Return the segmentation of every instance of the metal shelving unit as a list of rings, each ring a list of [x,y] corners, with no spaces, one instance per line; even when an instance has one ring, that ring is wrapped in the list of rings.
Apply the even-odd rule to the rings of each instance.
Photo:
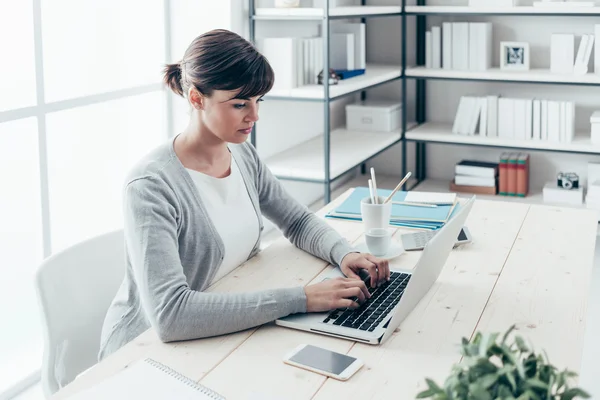
[[[307,101],[323,103],[323,135],[291,148],[265,160],[268,166],[279,179],[323,184],[325,203],[331,201],[331,185],[335,180],[360,165],[364,174],[366,162],[404,140],[405,125],[396,132],[387,133],[357,132],[344,129],[330,130],[330,104],[334,100],[360,92],[363,100],[366,96],[366,90],[374,87],[403,79],[401,66],[366,64],[366,74],[341,81],[336,85],[307,85],[287,91],[271,91],[265,98],[280,101]],[[249,35],[252,42],[256,41],[256,23],[262,20],[301,21],[318,21],[321,25],[321,37],[323,41],[323,71],[329,71],[330,23],[334,20],[360,18],[363,23],[369,18],[382,17],[404,17],[401,6],[366,6],[365,0],[361,1],[362,6],[329,8],[329,0],[325,1],[324,8],[299,8],[293,9],[257,8],[255,0],[249,0]],[[251,143],[256,146],[257,131],[256,126],[251,136]]]
[[[403,148],[408,141],[416,144],[416,155],[415,182],[412,189],[426,180],[426,144],[431,143],[491,147],[509,149],[524,149],[536,151],[587,154],[600,154],[600,146],[593,146],[588,135],[580,134],[570,143],[556,143],[544,141],[520,140],[459,135],[452,134],[451,124],[442,124],[426,122],[426,99],[425,86],[427,80],[486,81],[492,82],[584,86],[600,86],[600,75],[589,73],[582,76],[553,74],[549,70],[535,69],[528,71],[505,71],[495,68],[485,71],[461,71],[425,68],[425,35],[427,28],[426,17],[431,15],[442,16],[529,16],[600,17],[600,7],[573,7],[569,9],[548,8],[544,7],[480,8],[457,6],[426,6],[426,0],[418,0],[416,6],[406,6],[403,0],[403,20],[408,16],[414,16],[417,20],[417,66],[407,67],[405,61],[406,44],[403,40],[403,60],[404,80],[416,80],[417,89],[416,96],[416,109],[417,125],[404,133]],[[405,81],[403,87],[403,101],[406,105]],[[406,162],[403,159],[403,174],[407,173]]]

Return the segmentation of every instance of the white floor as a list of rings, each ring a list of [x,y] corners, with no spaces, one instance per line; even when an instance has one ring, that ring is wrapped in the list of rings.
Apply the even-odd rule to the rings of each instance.
[[[594,267],[591,282],[591,291],[587,317],[588,324],[584,344],[582,365],[579,385],[589,392],[595,394],[592,398],[600,397],[600,381],[598,378],[600,371],[600,255],[600,228],[599,231],[599,239],[596,244],[596,249]],[[39,383],[12,400],[42,400],[44,397]],[[349,188],[357,186],[364,186],[368,178],[366,176],[360,176],[346,183],[332,192],[332,199],[338,196]],[[399,180],[397,177],[378,177],[377,181],[380,188],[393,188]],[[265,235],[262,246],[266,247],[275,240],[281,237],[280,231],[274,230]],[[323,202],[319,201],[309,207],[314,212],[323,206]]]

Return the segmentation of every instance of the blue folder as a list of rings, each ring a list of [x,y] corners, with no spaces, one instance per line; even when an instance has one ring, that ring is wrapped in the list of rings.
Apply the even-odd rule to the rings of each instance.
[[[391,213],[390,224],[397,226],[435,230],[441,228],[452,216],[460,207],[458,203],[455,205],[439,205],[436,207],[422,207],[406,205],[393,204]],[[360,221],[362,220],[361,216],[360,203],[362,199],[370,196],[368,187],[357,187],[343,203],[325,216],[328,218],[335,218]],[[403,202],[408,192],[403,191],[399,191],[393,196],[391,201]],[[378,189],[378,195],[386,198],[393,191],[385,189]]]

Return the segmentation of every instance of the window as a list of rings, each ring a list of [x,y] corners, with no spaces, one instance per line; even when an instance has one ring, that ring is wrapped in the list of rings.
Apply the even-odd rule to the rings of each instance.
[[[0,279],[0,315],[2,315],[2,327],[0,335],[0,394],[16,381],[23,379],[39,366],[41,350],[39,315],[33,284],[33,274],[43,257],[40,182],[37,123],[34,117],[0,124],[0,182],[2,182],[2,194],[0,198],[0,246],[2,279]]]
[[[0,312],[4,321],[0,333],[0,398],[6,398],[24,388],[39,374],[43,348],[39,310],[33,283],[34,272],[44,258],[88,238],[122,226],[122,190],[127,171],[148,151],[185,127],[189,120],[187,100],[175,99],[162,86],[163,63],[180,60],[190,42],[202,32],[216,28],[232,29],[234,7],[231,1],[212,2],[201,0],[105,0],[100,3],[92,0],[21,0],[0,2],[0,47],[11,59],[2,61],[0,108],[0,228]]]
[[[160,91],[53,113],[47,116],[48,170],[52,250],[56,252],[79,241],[122,226],[122,189],[126,174],[134,163],[166,138],[166,128],[163,121],[165,108]]]
[[[0,49],[2,49],[2,72],[0,76],[0,86],[2,93],[0,97],[0,112],[10,109],[17,109],[35,105],[36,101],[35,72],[32,8],[32,1],[1,1],[0,6]]]
[[[159,82],[161,78],[160,74],[165,52],[164,41],[164,6],[162,1],[152,0],[103,0],[100,6],[95,0],[42,0],[42,9],[43,53],[46,101],[50,102],[101,93]],[[67,9],[69,17],[64,17]]]
[[[90,237],[122,226],[121,191],[127,171],[148,151],[169,137],[166,98],[162,83],[162,69],[167,51],[165,39],[165,0],[104,0],[100,6],[93,0],[20,0],[0,3],[0,48],[11,57],[2,61],[0,108],[0,227],[0,314],[4,320],[0,332],[0,399],[15,393],[32,381],[41,366],[43,348],[41,323],[33,279],[35,271],[45,257]],[[33,21],[42,21],[37,27]]]

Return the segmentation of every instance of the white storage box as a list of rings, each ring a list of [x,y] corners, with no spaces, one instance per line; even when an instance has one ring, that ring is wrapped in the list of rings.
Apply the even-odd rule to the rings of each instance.
[[[401,103],[387,100],[367,100],[359,103],[346,105],[346,125],[347,130],[388,132],[394,131],[400,129],[402,116]]]
[[[565,189],[558,187],[556,182],[548,182],[543,189],[543,200],[545,203],[558,204],[579,205],[583,204],[584,196],[584,191],[582,187],[575,189]]]
[[[595,111],[592,115],[590,119],[591,129],[591,140],[592,144],[599,145],[600,145],[600,111]]]

